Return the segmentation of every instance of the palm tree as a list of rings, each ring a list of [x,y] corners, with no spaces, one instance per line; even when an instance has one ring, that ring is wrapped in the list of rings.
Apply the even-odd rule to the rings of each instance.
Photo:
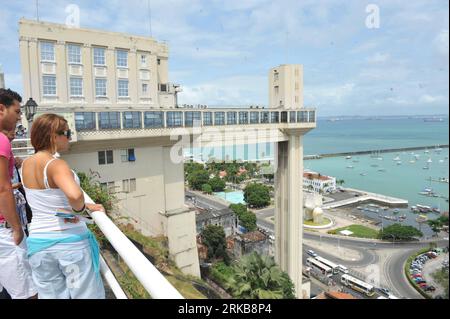
[[[227,288],[231,290],[234,297],[241,299],[290,299],[294,298],[294,286],[288,275],[279,268],[275,263],[273,258],[266,255],[262,256],[255,252],[245,256],[238,263],[234,265],[234,275],[228,281]]]

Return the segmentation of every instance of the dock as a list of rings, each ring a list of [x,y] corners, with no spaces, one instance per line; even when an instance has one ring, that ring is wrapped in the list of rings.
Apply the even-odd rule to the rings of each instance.
[[[344,206],[358,204],[364,202],[369,202],[367,201],[379,203],[385,206],[392,207],[408,207],[408,200],[387,196],[375,193],[368,192],[355,189],[347,188],[342,188],[346,191],[362,194],[360,196],[346,199],[338,201],[334,201],[323,205],[323,209],[329,209],[336,208]]]

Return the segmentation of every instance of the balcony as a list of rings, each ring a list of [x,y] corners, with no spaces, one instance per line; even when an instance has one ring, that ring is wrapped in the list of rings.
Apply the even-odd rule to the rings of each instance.
[[[168,137],[184,128],[183,134],[198,134],[209,132],[213,129],[217,132],[231,132],[235,130],[265,130],[280,131],[276,140],[283,140],[283,129],[300,129],[306,132],[316,127],[316,110],[312,108],[304,108],[295,110],[275,109],[244,109],[228,108],[224,109],[216,108],[212,109],[204,108],[199,109],[181,108],[174,109],[141,109],[116,110],[96,112],[72,112],[69,117],[74,118],[74,124],[70,123],[75,129],[74,141],[88,141],[156,137]],[[67,117],[67,113],[63,114]]]

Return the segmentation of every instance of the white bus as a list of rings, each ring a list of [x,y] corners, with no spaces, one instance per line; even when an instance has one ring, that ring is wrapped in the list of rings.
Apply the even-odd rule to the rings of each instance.
[[[338,274],[339,273],[339,269],[338,265],[322,257],[318,256],[314,258],[331,269],[333,269],[332,270],[334,274]]]
[[[370,297],[374,295],[375,291],[373,286],[347,274],[345,274],[341,276],[341,282],[342,284],[366,295]]]
[[[306,264],[310,267],[316,270],[317,270],[328,277],[331,277],[332,275],[332,269],[315,259],[310,257],[311,258],[307,258]]]

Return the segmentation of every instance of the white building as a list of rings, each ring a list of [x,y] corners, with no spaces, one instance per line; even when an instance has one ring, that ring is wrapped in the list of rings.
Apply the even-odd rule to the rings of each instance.
[[[307,190],[311,190],[318,193],[330,193],[336,191],[336,178],[331,176],[321,175],[320,173],[312,172],[304,172],[303,177],[303,188]]]

